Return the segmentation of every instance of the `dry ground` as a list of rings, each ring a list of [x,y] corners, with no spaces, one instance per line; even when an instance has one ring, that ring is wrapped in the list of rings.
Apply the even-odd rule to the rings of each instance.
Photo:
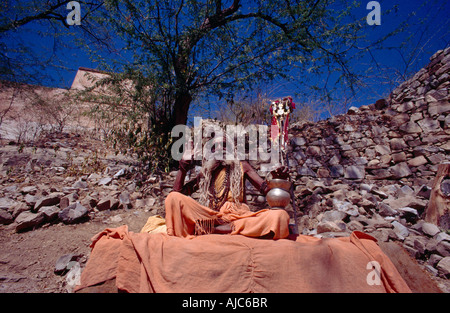
[[[137,208],[100,211],[94,210],[89,213],[89,221],[72,225],[66,225],[60,222],[51,224],[47,223],[33,230],[19,233],[15,231],[16,223],[0,226],[0,292],[28,293],[39,292],[67,292],[66,277],[54,274],[55,264],[59,257],[72,253],[84,255],[80,261],[83,266],[89,257],[91,238],[103,229],[127,224],[130,231],[139,232],[149,216],[154,215],[156,211],[141,207]],[[55,191],[59,192],[69,187],[82,176],[86,177],[89,173],[95,173],[101,177],[110,176],[133,161],[122,156],[117,156],[100,141],[88,136],[80,136],[76,133],[47,137],[35,143],[23,146],[11,144],[8,140],[0,143],[0,196],[23,202],[23,196],[19,191],[26,186],[37,186],[36,198]],[[88,195],[95,195],[99,198],[120,192],[126,189],[131,190],[132,197],[143,197],[143,192],[132,192],[139,189],[129,185],[131,180],[125,177],[108,186],[99,186],[93,181],[88,180],[89,188],[76,190],[81,200]],[[5,191],[9,187],[16,188],[16,192],[9,193]],[[57,168],[66,168],[62,172]],[[98,152],[95,159],[94,152]]]
[[[66,276],[61,276],[54,274],[55,262],[63,255],[72,253],[84,255],[80,262],[85,263],[90,253],[90,239],[97,233],[108,227],[115,227],[127,224],[131,231],[139,232],[151,213],[135,210],[127,211],[103,212],[88,222],[74,225],[65,225],[61,223],[45,226],[35,230],[22,233],[16,233],[13,227],[0,226],[0,292],[17,293],[30,293],[67,292]],[[111,216],[120,216],[123,220],[119,222],[109,221]]]

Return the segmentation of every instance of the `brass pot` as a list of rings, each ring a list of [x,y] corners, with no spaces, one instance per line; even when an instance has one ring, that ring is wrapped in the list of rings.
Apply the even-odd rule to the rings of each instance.
[[[287,180],[281,179],[274,179],[270,181],[269,180],[268,185],[270,189],[266,196],[267,201],[269,205],[272,209],[283,209],[289,204],[291,200],[290,193],[291,182]]]

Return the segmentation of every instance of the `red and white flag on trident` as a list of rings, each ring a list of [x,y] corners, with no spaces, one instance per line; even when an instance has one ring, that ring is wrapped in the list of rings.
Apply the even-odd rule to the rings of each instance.
[[[271,127],[271,139],[272,141],[279,137],[281,139],[280,143],[283,148],[285,148],[285,145],[288,140],[288,133],[289,115],[295,108],[295,104],[293,101],[292,97],[288,96],[271,102],[270,111],[272,115],[272,125],[276,127]]]

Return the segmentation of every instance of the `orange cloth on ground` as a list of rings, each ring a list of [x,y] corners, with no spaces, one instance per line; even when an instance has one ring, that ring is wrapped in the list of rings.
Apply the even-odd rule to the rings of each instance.
[[[196,234],[207,234],[212,233],[212,229],[219,219],[223,221],[232,223],[232,235],[240,234],[251,237],[258,237],[266,235],[271,231],[274,233],[273,239],[277,239],[286,238],[289,234],[289,216],[285,210],[272,210],[266,209],[256,212],[252,212],[246,204],[242,203],[239,208],[234,202],[227,201],[218,212],[200,204],[192,198],[177,192],[171,192],[166,198],[165,202],[167,233],[170,235],[182,237],[189,237]]]
[[[177,237],[159,233],[154,234],[129,232],[127,225],[113,229],[107,229],[93,237],[92,252],[81,277],[81,284],[77,289],[95,285],[115,277],[117,288],[130,292],[206,292],[210,293],[225,292],[410,292],[410,290],[390,260],[380,249],[373,238],[360,232],[354,232],[349,237],[320,239],[309,236],[299,235],[295,241],[287,239],[275,240],[266,240],[240,236],[218,235],[214,234],[195,237],[191,239]],[[373,270],[366,265],[373,261],[379,262],[381,270],[379,284],[369,284],[367,278]]]

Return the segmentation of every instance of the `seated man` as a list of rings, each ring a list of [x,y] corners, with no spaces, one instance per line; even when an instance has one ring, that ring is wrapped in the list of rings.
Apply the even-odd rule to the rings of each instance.
[[[233,161],[204,160],[200,175],[195,180],[200,190],[200,203],[185,194],[190,195],[194,190],[190,184],[184,184],[187,171],[193,166],[193,161],[181,159],[173,190],[167,197],[165,202],[167,233],[171,235],[185,237],[191,235],[196,235],[216,233],[224,233],[239,234],[251,237],[258,237],[278,239],[285,238],[289,235],[289,216],[286,211],[266,209],[255,212],[251,212],[245,201],[245,180],[247,179],[259,190],[265,195],[269,190],[266,183],[247,161],[231,160]],[[286,167],[281,167],[271,172],[272,178],[285,178],[289,175]]]

